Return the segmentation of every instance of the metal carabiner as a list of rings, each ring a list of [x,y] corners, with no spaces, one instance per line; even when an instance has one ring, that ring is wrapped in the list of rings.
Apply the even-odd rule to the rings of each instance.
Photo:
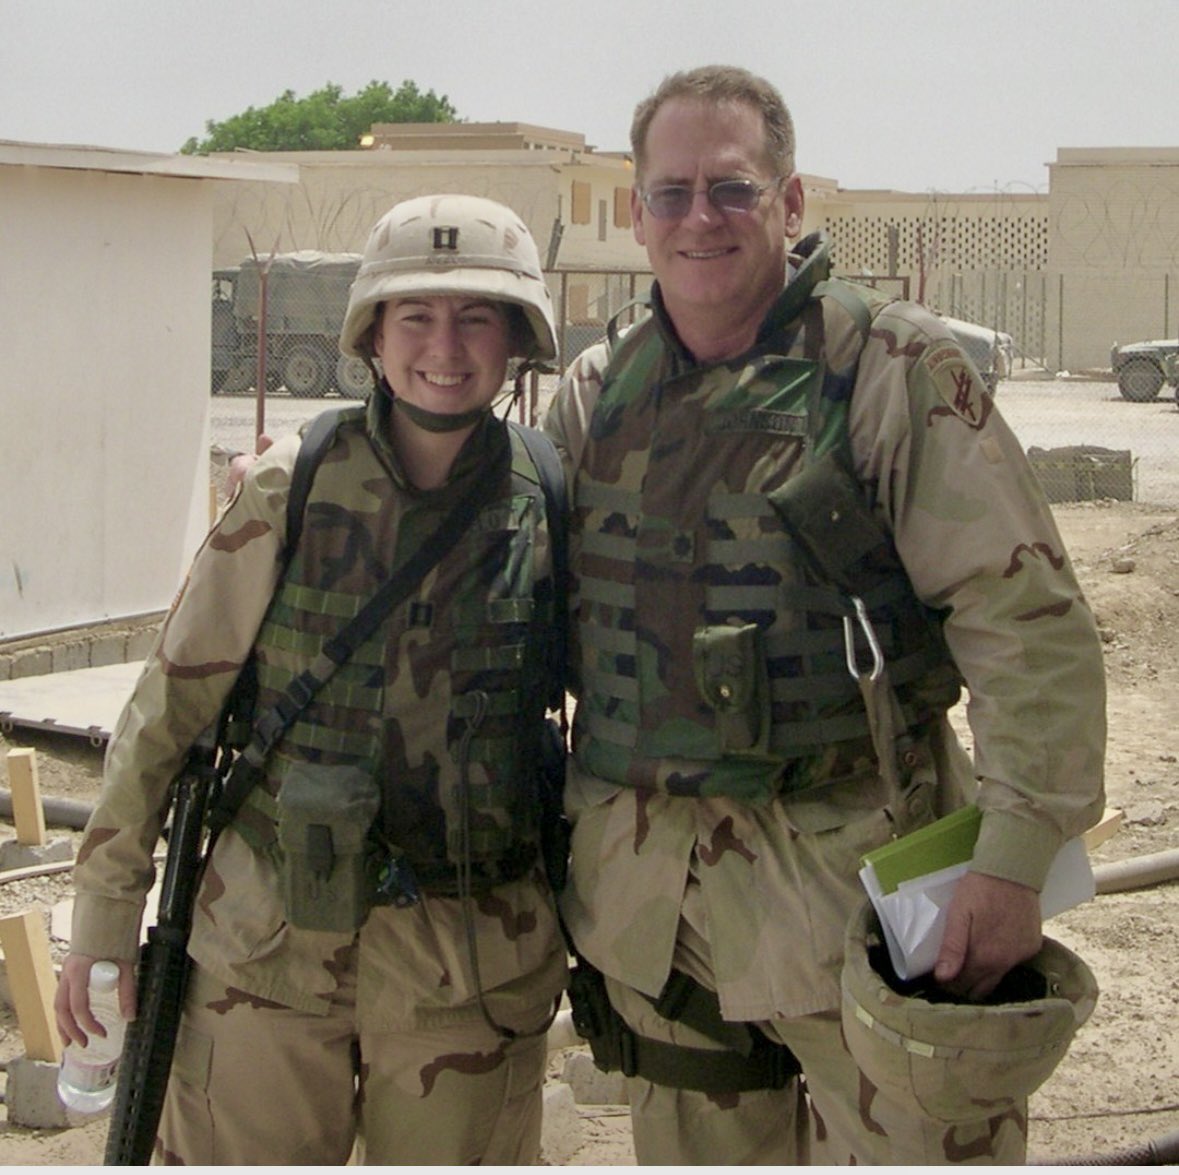
[[[866,639],[873,658],[872,670],[867,674],[868,680],[874,682],[881,676],[884,668],[884,657],[863,601],[859,596],[850,596],[855,609],[855,619]],[[865,676],[858,664],[856,650],[855,634],[852,617],[844,616],[843,622],[847,668],[853,680],[860,682]]]

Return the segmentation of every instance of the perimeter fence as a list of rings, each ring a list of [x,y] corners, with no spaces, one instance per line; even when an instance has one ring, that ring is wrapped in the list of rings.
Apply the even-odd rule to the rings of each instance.
[[[872,279],[903,297],[918,297],[938,312],[1012,335],[1013,367],[997,388],[996,402],[1031,455],[1053,500],[1130,499],[1167,505],[1179,504],[1179,416],[1172,388],[1163,383],[1154,399],[1138,402],[1123,400],[1109,370],[1108,345],[1176,329],[1170,278],[1123,287],[1105,280],[1100,288],[1126,303],[1121,339],[1101,340],[1099,353],[1093,337],[1105,327],[1093,322],[1094,290],[1078,277],[1065,281],[1040,273],[976,271],[968,274],[938,274],[916,289],[912,278]],[[346,305],[348,278],[335,273],[359,258],[334,254],[333,281],[324,281],[324,266],[313,267],[315,281],[305,281],[305,290],[274,286],[268,294],[266,384],[268,391],[313,398],[335,393],[353,399],[366,395],[372,383],[362,363],[340,360],[335,342]],[[601,339],[615,314],[625,324],[640,315],[652,280],[649,272],[630,270],[560,270],[546,274],[558,327],[558,356],[553,373],[533,378],[518,412],[526,420],[541,415],[563,372],[583,349]],[[214,390],[226,394],[252,394],[258,383],[260,282],[220,270],[214,280]],[[1077,338],[1105,360],[1066,374],[1064,357],[1078,351]]]

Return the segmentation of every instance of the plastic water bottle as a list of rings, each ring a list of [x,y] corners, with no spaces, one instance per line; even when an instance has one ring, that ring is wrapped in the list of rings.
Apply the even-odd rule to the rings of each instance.
[[[92,965],[89,981],[89,997],[92,1014],[106,1028],[107,1036],[101,1037],[96,1033],[88,1033],[88,1043],[85,1049],[72,1042],[65,1048],[58,1076],[58,1096],[65,1107],[80,1113],[95,1115],[103,1112],[109,1108],[116,1092],[118,1066],[123,1049],[126,1025],[118,1006],[118,965],[109,961],[98,961]]]

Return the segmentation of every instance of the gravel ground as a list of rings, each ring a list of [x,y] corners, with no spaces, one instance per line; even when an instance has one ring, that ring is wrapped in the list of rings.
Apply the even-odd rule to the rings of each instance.
[[[1076,378],[1036,379],[1020,377],[1001,382],[996,398],[997,405],[1025,446],[1049,449],[1067,446],[1092,446],[1131,453],[1135,484],[1135,500],[1166,506],[1179,505],[1179,407],[1169,394],[1146,404],[1122,400],[1115,383]],[[211,436],[215,446],[244,451],[252,448],[257,404],[252,395],[213,398]],[[317,400],[295,399],[282,392],[269,396],[264,407],[265,431],[274,438],[284,435],[326,407],[341,403],[338,399]],[[555,376],[542,379],[540,398],[542,409],[555,389]]]
[[[1052,448],[1077,445],[1097,446],[1115,450],[1129,450],[1135,473],[1135,500],[1169,506],[1179,505],[1179,408],[1169,395],[1144,404],[1122,400],[1115,383],[1074,379],[1003,381],[995,398],[1000,410],[1025,447]]]

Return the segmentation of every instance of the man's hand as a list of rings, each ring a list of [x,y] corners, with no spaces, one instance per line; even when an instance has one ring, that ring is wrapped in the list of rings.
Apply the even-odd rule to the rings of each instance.
[[[974,1000],[984,999],[1011,968],[1033,956],[1040,948],[1042,941],[1039,894],[1028,886],[969,871],[959,882],[947,914],[946,930],[934,971],[934,977],[938,984],[960,998]]]
[[[75,1042],[84,1048],[87,1044],[89,1032],[105,1037],[105,1029],[92,1015],[89,999],[89,979],[91,967],[97,960],[92,956],[70,953],[62,966],[54,1001],[55,1018],[63,1044]],[[135,966],[132,960],[119,960],[119,1007],[125,1020],[135,1019],[136,1005]]]
[[[273,443],[272,438],[265,434],[260,434],[257,439],[256,450],[255,454],[239,453],[231,458],[228,464],[226,479],[226,494],[231,497],[243,480],[250,467],[254,464],[258,456],[265,452]]]

